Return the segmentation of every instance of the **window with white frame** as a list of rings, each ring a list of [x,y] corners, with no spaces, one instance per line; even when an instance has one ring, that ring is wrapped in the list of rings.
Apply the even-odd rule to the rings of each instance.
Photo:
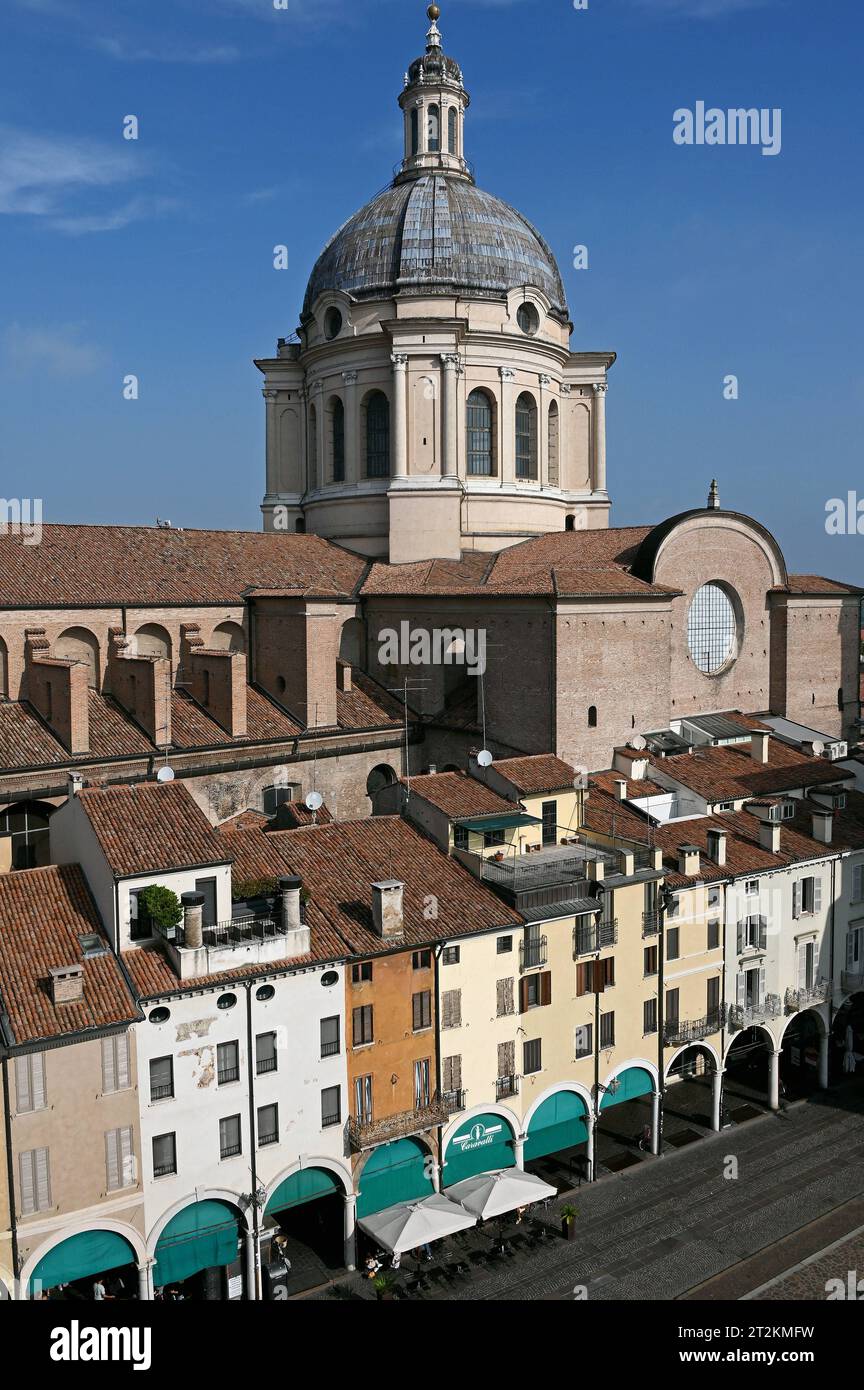
[[[738,953],[748,949],[759,949],[763,950],[767,948],[767,918],[754,913],[738,922]]]
[[[799,918],[805,916],[817,914],[821,909],[822,886],[820,877],[815,876],[809,876],[799,880],[793,886],[793,918]]]
[[[17,1057],[15,1061],[16,1101],[16,1112],[20,1114],[42,1110],[47,1107],[44,1053],[34,1053]]]
[[[846,971],[853,973],[861,973],[864,969],[864,925],[849,928],[846,940]]]

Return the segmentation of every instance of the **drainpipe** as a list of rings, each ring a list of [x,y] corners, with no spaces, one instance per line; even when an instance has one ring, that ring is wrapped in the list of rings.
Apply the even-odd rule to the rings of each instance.
[[[15,1203],[14,1169],[11,1118],[11,1099],[8,1066],[8,1054],[4,1052],[2,1060],[5,1141],[12,1255],[13,1267],[12,1273],[16,1282],[20,1272],[20,1264]],[[16,1288],[9,1289],[10,1297],[15,1297]]]
[[[249,1109],[250,1157],[253,1230],[252,1273],[251,1286],[248,1296],[255,1301],[260,1301],[262,1297],[261,1279],[260,1226],[258,1202],[257,1143],[256,1125],[254,1043],[252,1019],[252,981],[246,981],[247,1007],[247,1062]]]
[[[441,1067],[440,1024],[440,960],[444,945],[440,943],[435,946],[433,951],[434,967],[434,989],[435,1019],[434,1034],[435,1056],[435,1084],[438,1095],[443,1099],[443,1081]],[[436,1128],[438,1159],[433,1169],[433,1185],[436,1192],[441,1190],[443,1174],[443,1125]]]
[[[665,1079],[664,1055],[665,1017],[665,935],[667,906],[673,895],[665,884],[659,895],[658,938],[658,1092],[653,1099],[654,1113],[652,1113],[652,1152],[656,1155],[662,1155],[662,1140],[663,1114],[666,1088]]]
[[[595,1111],[592,1121],[591,1149],[589,1164],[589,1181],[595,1181],[596,1161],[596,1152],[600,1115],[601,1094],[600,1089],[600,996],[596,963],[600,957],[599,939],[600,927],[603,915],[602,904],[595,915],[594,928],[597,935],[597,951],[592,962],[592,969],[595,1000],[594,1039],[594,1105]]]

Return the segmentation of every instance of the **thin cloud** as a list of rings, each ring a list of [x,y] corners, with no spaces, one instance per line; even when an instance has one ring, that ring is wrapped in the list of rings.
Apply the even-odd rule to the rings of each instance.
[[[98,36],[93,45],[100,51],[118,61],[129,63],[158,63],[184,65],[223,65],[237,62],[242,56],[240,50],[233,45],[188,47],[134,47],[120,39],[106,36]]]
[[[741,13],[774,4],[776,0],[633,0],[641,9],[649,11],[656,17],[666,16],[676,18],[712,19]]]
[[[81,328],[77,325],[64,325],[52,327],[25,327],[18,323],[12,323],[2,337],[3,358],[11,371],[30,376],[34,370],[60,377],[79,377],[91,374],[101,369],[106,359],[102,349],[81,339]]]
[[[177,204],[175,200],[142,196],[133,199],[121,206],[103,213],[71,214],[51,218],[49,226],[69,235],[82,235],[115,231],[120,230],[136,222],[148,219],[175,208]]]

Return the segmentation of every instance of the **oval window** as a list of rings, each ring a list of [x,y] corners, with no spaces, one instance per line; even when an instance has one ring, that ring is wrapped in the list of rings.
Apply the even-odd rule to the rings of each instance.
[[[256,992],[256,999],[261,1002],[266,1002],[274,998],[275,992],[275,988],[268,984],[258,988]]]
[[[720,672],[736,658],[738,646],[738,624],[736,610],[730,593],[720,583],[712,582],[702,586],[695,594],[688,613],[687,634],[689,653],[694,663],[703,674],[710,675]]]
[[[324,973],[321,978],[321,982],[322,986],[329,987],[338,983],[339,979],[338,972],[332,970]]]
[[[148,1021],[154,1024],[160,1024],[170,1020],[170,1010],[165,1007],[159,1007],[152,1010],[148,1017]]]
[[[341,313],[338,309],[331,307],[325,314],[324,326],[325,336],[329,341],[337,337],[341,331],[343,326],[343,317]]]
[[[237,1002],[237,996],[232,992],[226,992],[219,996],[217,1000],[217,1007],[221,1010],[228,1010],[233,1008]]]
[[[521,305],[517,313],[517,322],[522,331],[527,335],[532,336],[537,333],[540,325],[540,321],[538,312],[534,305],[526,302]]]

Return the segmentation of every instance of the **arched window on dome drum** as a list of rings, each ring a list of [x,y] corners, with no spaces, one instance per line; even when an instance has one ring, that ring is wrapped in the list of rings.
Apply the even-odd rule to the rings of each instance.
[[[485,391],[478,389],[470,393],[467,403],[467,464],[468,474],[472,476],[494,476],[493,425],[493,405],[490,397]]]
[[[457,155],[457,113],[455,107],[451,107],[449,111],[448,120],[448,145],[449,153],[453,155]]]
[[[437,104],[434,104],[429,107],[428,116],[428,150],[432,152],[439,152],[441,147],[440,136],[440,110]]]
[[[412,156],[416,156],[419,151],[419,112],[416,107],[412,109],[410,118],[411,128],[411,152]]]
[[[553,400],[550,404],[548,416],[548,482],[550,486],[556,487],[560,486],[560,471],[559,448],[560,433],[559,424],[559,410],[557,402]]]
[[[537,408],[533,397],[524,392],[517,400],[515,419],[516,443],[516,477],[526,479],[536,479],[538,475],[537,444]]]
[[[309,406],[308,443],[309,455],[307,465],[308,486],[313,487],[317,485],[318,451],[318,430],[317,411],[314,405]]]
[[[390,404],[386,396],[380,390],[372,393],[368,399],[366,409],[366,476],[370,478],[385,478],[390,476]]]
[[[345,419],[344,406],[341,398],[337,397],[333,400],[332,413],[332,476],[333,482],[345,482]]]

